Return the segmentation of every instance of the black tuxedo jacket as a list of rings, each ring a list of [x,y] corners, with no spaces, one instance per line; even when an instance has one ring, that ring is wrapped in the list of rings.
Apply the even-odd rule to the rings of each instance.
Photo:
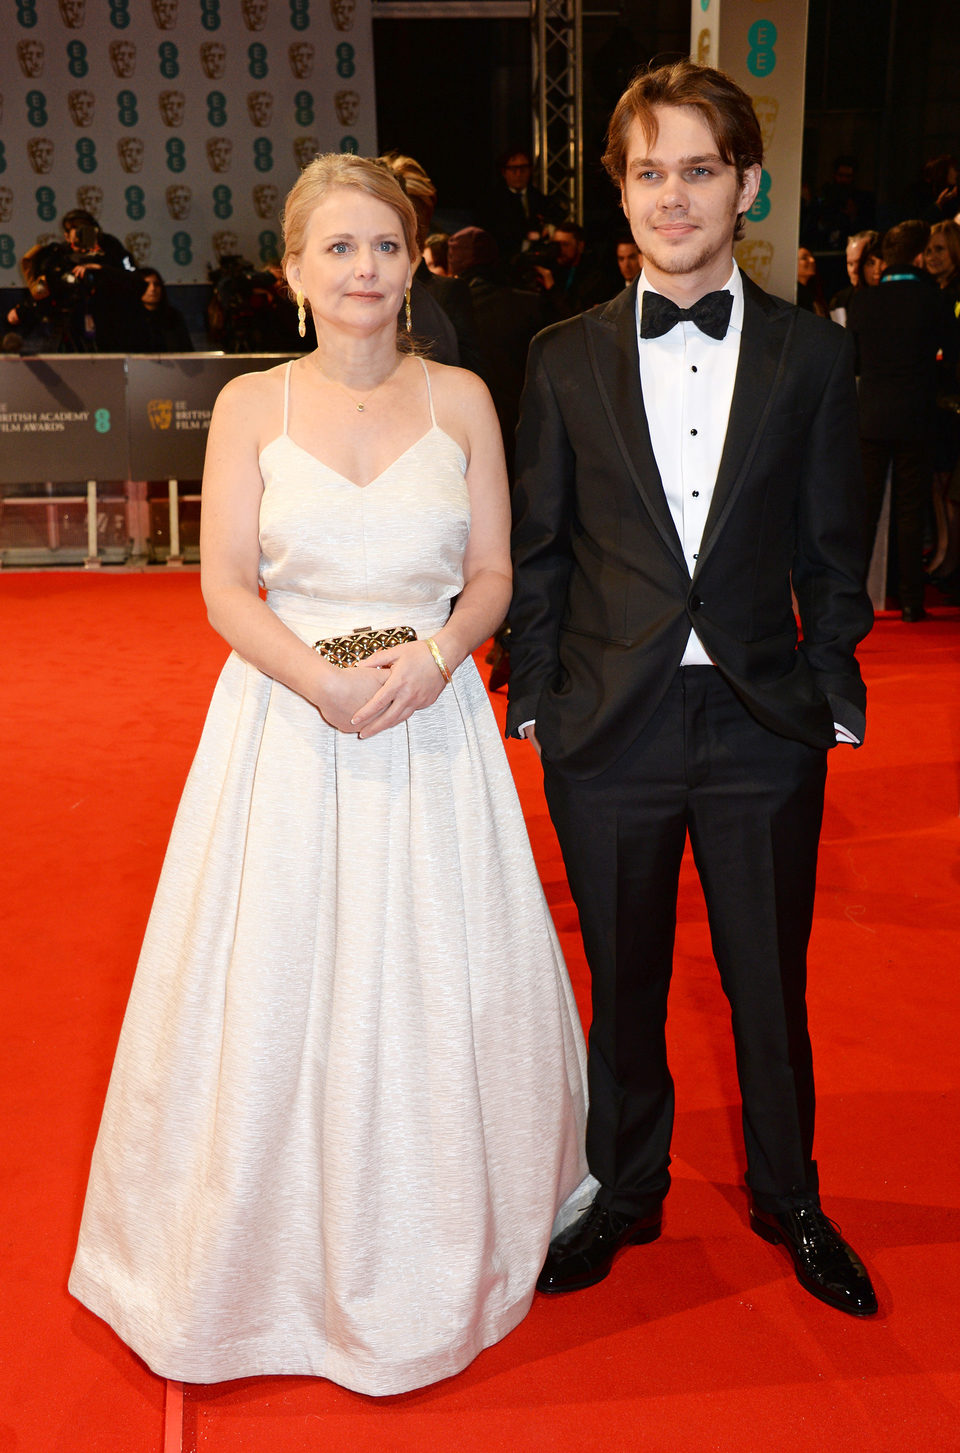
[[[690,628],[755,718],[774,732],[824,749],[835,743],[835,719],[863,738],[865,693],[854,652],[874,618],[863,584],[866,554],[851,342],[842,329],[764,293],[744,277],[743,333],[726,440],[696,568],[690,577],[654,459],[639,378],[635,283],[604,306],[545,330],[532,343],[517,439],[509,735],[532,718],[546,759],[567,775],[586,778],[605,770],[626,750],[657,707],[681,661]],[[803,635],[798,641],[790,583],[799,604]]]

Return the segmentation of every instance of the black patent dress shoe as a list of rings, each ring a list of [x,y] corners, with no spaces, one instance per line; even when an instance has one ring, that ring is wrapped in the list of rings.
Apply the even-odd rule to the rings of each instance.
[[[865,1268],[856,1253],[843,1239],[834,1225],[818,1206],[808,1205],[777,1213],[764,1212],[755,1206],[750,1207],[750,1224],[755,1233],[771,1244],[783,1244],[792,1258],[798,1281],[811,1294],[831,1306],[856,1316],[874,1315],[878,1309],[877,1299]]]
[[[662,1223],[662,1197],[653,1195],[638,1216],[623,1215],[594,1201],[583,1216],[554,1239],[536,1285],[539,1292],[560,1293],[583,1289],[600,1281],[606,1277],[619,1250],[628,1245],[650,1243],[660,1235]]]
[[[921,606],[907,606],[902,609],[901,616],[902,620],[907,623],[919,623],[928,619],[927,611]]]

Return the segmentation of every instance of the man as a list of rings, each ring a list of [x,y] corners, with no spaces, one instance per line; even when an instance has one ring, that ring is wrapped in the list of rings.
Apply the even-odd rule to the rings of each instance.
[[[628,235],[618,238],[616,245],[616,263],[625,287],[629,285],[639,274],[643,265],[643,259],[633,237]]]
[[[923,269],[923,255],[929,232],[926,222],[910,219],[888,230],[882,241],[884,274],[878,287],[858,289],[848,304],[847,325],[855,341],[860,379],[859,404],[861,453],[867,492],[866,525],[868,541],[873,542],[882,506],[888,470],[892,469],[892,512],[896,527],[898,588],[902,619],[910,624],[925,620],[924,598],[923,541],[925,514],[931,502],[933,466],[930,443],[934,431],[938,382],[938,354],[949,377],[953,377],[957,358],[957,329],[949,301]]]
[[[611,117],[605,158],[645,265],[638,282],[601,308],[548,329],[532,345],[518,435],[510,734],[531,736],[541,749],[547,800],[561,845],[593,975],[588,1160],[600,1187],[587,1214],[553,1243],[538,1285],[546,1292],[575,1291],[605,1277],[619,1248],[660,1235],[674,1106],[664,1035],[681,855],[689,832],[706,900],[714,951],[733,1014],[753,1230],[790,1252],[800,1284],[823,1301],[859,1316],[877,1310],[864,1266],[820,1209],[813,1143],[814,1093],[805,1004],[805,972],[828,746],[863,738],[865,693],[853,651],[873,619],[863,587],[864,553],[851,346],[843,330],[761,292],[733,265],[733,239],[758,190],[763,145],[748,95],[718,71],[684,61],[635,78]],[[803,640],[798,644],[790,581],[801,609]]]
[[[532,183],[533,166],[529,152],[519,147],[511,147],[498,158],[499,177],[481,219],[482,227],[493,235],[497,243],[501,259],[506,263],[530,244],[539,240],[548,224],[559,220],[560,214],[555,203]]]

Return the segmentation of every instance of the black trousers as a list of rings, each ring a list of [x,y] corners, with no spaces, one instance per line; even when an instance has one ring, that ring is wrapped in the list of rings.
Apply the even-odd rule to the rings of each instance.
[[[675,1093],[666,1057],[665,1026],[674,947],[679,869],[688,832],[706,903],[713,951],[731,1008],[750,1189],[760,1207],[775,1212],[818,1196],[817,1168],[812,1157],[815,1098],[805,999],[807,946],[811,929],[827,752],[776,735],[757,723],[714,667],[681,668],[659,708],[629,751],[602,775],[585,781],[562,777],[544,757],[545,793],[567,867],[592,975],[593,1021],[589,1037],[588,1163],[601,1185],[600,1200],[628,1215],[650,1194],[667,1191]]]
[[[921,609],[924,600],[923,535],[925,511],[931,496],[932,475],[930,451],[925,439],[905,440],[882,440],[861,438],[860,443],[866,491],[868,548],[872,549],[882,506],[888,468],[892,466],[891,516],[895,524],[897,548],[898,591],[902,609]]]

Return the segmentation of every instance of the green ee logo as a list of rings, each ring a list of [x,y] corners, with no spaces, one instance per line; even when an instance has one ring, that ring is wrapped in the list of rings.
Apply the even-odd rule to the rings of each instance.
[[[16,254],[13,236],[9,234],[0,234],[0,268],[10,269],[16,265]]]
[[[271,170],[273,166],[272,144],[270,140],[260,136],[254,142],[253,150],[254,154],[254,164],[256,169],[261,172],[266,172]]]
[[[233,214],[231,189],[225,185],[219,185],[213,190],[214,212],[218,219],[227,219]]]
[[[297,92],[294,99],[295,109],[295,121],[298,126],[303,127],[312,125],[314,118],[313,96],[310,92],[303,90]]]
[[[189,265],[193,259],[190,234],[183,231],[177,231],[172,238],[174,261],[181,266]]]
[[[94,425],[96,432],[102,434],[109,433],[111,426],[111,415],[109,410],[105,408],[100,408],[95,411],[94,418]]]
[[[27,93],[26,99],[27,109],[27,118],[30,125],[34,127],[42,127],[46,125],[48,117],[46,106],[46,99],[44,93],[38,90],[32,90]]]
[[[248,69],[251,77],[258,80],[264,79],[268,75],[267,48],[261,43],[257,42],[250,45],[248,49]]]
[[[121,90],[117,96],[118,118],[122,126],[129,127],[135,126],[138,122],[137,99],[136,94],[129,90]]]
[[[309,5],[309,0],[289,0],[291,13],[290,20],[291,27],[295,30],[301,31],[306,29],[310,26]]]
[[[760,222],[767,217],[771,209],[770,192],[772,180],[765,167],[761,172],[760,184],[757,195],[752,205],[746,214],[749,221],[754,222]]]
[[[186,167],[186,160],[184,142],[179,138],[170,138],[166,143],[167,166],[169,170],[175,173],[183,172]]]
[[[143,219],[146,211],[144,203],[145,199],[145,194],[142,188],[136,185],[131,185],[125,189],[126,210],[127,216],[132,220],[138,221]]]
[[[130,25],[129,6],[129,0],[110,0],[110,21],[114,28],[121,29],[126,29]]]
[[[748,41],[751,48],[748,54],[747,67],[754,76],[762,78],[770,75],[776,66],[775,47],[778,35],[777,29],[771,20],[761,19],[754,22],[748,32]]]
[[[260,261],[266,263],[276,258],[279,254],[279,247],[277,234],[270,230],[264,230],[258,235]]]
[[[86,57],[86,47],[82,42],[75,40],[68,44],[67,48],[68,62],[68,68],[71,75],[77,78],[82,78],[88,74],[89,66]]]
[[[359,144],[357,138],[351,135],[345,135],[340,142],[340,152],[343,153],[359,154]]]
[[[171,80],[177,77],[180,70],[178,58],[178,50],[176,45],[168,41],[161,44],[158,48],[158,55],[160,63],[159,69],[163,78]]]
[[[227,122],[226,97],[222,92],[216,90],[210,92],[207,97],[208,111],[207,115],[209,124],[216,127],[223,127]]]
[[[77,164],[78,168],[82,173],[89,174],[97,169],[96,147],[94,141],[87,136],[76,141]]]
[[[201,24],[205,30],[214,31],[220,27],[221,21],[219,13],[219,0],[201,0]]]
[[[37,216],[44,221],[52,221],[56,216],[55,194],[52,188],[44,186],[37,189],[35,193],[37,205]]]
[[[349,42],[341,42],[336,48],[337,63],[336,67],[337,73],[341,78],[348,79],[354,75],[356,68],[354,62],[355,50]]]

